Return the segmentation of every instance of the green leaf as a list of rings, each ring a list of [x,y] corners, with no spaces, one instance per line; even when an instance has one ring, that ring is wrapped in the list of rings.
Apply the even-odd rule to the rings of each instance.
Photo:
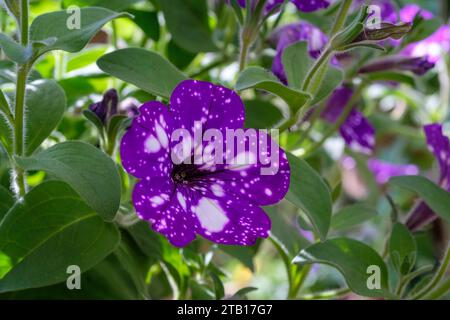
[[[73,18],[77,18],[76,13],[69,13],[64,10],[44,14],[37,17],[33,22],[30,28],[30,39],[33,41],[43,41],[51,38],[55,38],[54,44],[40,47],[36,55],[39,56],[46,52],[53,50],[61,50],[69,52],[77,52],[83,49],[97,32],[108,22],[114,19],[130,15],[123,13],[118,13],[107,9],[94,7],[82,8],[79,10],[80,28],[67,28]]]
[[[157,42],[160,38],[160,27],[157,12],[129,9],[128,12],[134,16],[133,21],[136,25],[140,27],[147,37],[152,39]]]
[[[332,212],[332,205],[331,194],[329,189],[322,178],[303,160],[289,153],[287,155],[290,165],[291,174],[289,191],[286,197],[286,199],[303,210],[309,219],[316,232],[322,240],[326,239],[330,225]]]
[[[359,225],[371,219],[377,215],[377,211],[373,208],[366,205],[360,204],[354,204],[356,205],[349,206],[342,209],[332,216],[331,223],[331,228],[334,230],[342,230],[351,228]]]
[[[11,193],[6,189],[2,186],[0,186],[0,223],[8,211],[13,205],[14,203],[14,199]]]
[[[210,272],[210,277],[212,278],[214,285],[215,296],[216,300],[221,300],[225,295],[225,291],[223,283],[219,276],[213,272]]]
[[[32,154],[51,133],[56,127],[62,118],[66,109],[66,98],[63,89],[53,80],[38,80],[31,83],[27,87],[27,97],[26,101],[27,115],[26,146],[26,155],[28,156]]]
[[[300,250],[308,246],[309,242],[301,235],[297,226],[296,225],[295,216],[290,215],[282,208],[277,206],[264,207],[264,210],[270,217],[272,224],[270,233],[270,237],[285,254],[289,261],[295,257]]]
[[[121,184],[120,179],[116,165],[108,156],[98,149],[86,143],[77,141],[68,141],[56,145],[37,154],[31,157],[16,158],[17,163],[24,169],[28,171],[33,170],[40,170],[45,171],[55,177],[66,182],[80,194],[90,207],[96,211],[105,221],[113,221],[119,208],[121,193]]]
[[[188,67],[190,65],[197,55],[197,53],[192,53],[187,51],[179,46],[172,40],[168,42],[167,49],[167,56],[170,62],[172,62],[176,67],[180,69],[184,69]]]
[[[143,221],[139,221],[138,223],[134,224],[126,229],[131,236],[134,240],[140,249],[147,257],[157,259],[162,259],[164,250],[163,245],[163,237],[152,230],[147,222]]]
[[[289,86],[293,88],[300,89],[302,88],[305,78],[308,72],[313,65],[313,61],[309,55],[308,50],[308,43],[305,41],[292,44],[285,49],[282,57],[282,61],[284,68],[288,81]]]
[[[107,50],[107,46],[102,46],[86,49],[81,52],[76,54],[71,58],[67,61],[66,72],[69,72],[86,67],[94,63],[103,55],[104,55]]]
[[[320,87],[313,99],[310,105],[315,105],[325,99],[342,83],[344,76],[342,71],[332,66],[328,66],[328,68],[325,74]]]
[[[248,293],[258,290],[258,288],[252,287],[246,287],[241,289],[240,289],[228,300],[246,300],[247,298]]]
[[[393,227],[389,244],[389,251],[391,259],[397,271],[398,271],[402,274],[408,274],[414,267],[417,255],[417,246],[414,238],[410,232],[407,227],[400,223],[396,223]]]
[[[417,193],[427,204],[435,213],[445,220],[450,223],[450,193],[443,189],[438,186],[426,178],[421,176],[403,176],[399,177],[395,177],[390,180],[390,184],[392,184],[411,191]]]
[[[82,111],[83,114],[86,118],[88,120],[96,127],[100,135],[104,134],[103,133],[103,127],[104,125],[101,120],[95,113],[88,109]]]
[[[354,292],[360,295],[370,297],[382,297],[389,296],[388,279],[388,270],[383,260],[375,250],[363,243],[352,239],[344,238],[335,238],[324,242],[315,244],[301,251],[293,262],[300,265],[317,263],[329,265],[337,269],[344,277],[350,289]],[[375,279],[379,275],[379,284]],[[380,273],[374,272],[375,268]]]
[[[253,259],[255,255],[256,251],[255,248],[249,247],[236,246],[220,245],[219,248],[224,252],[230,256],[239,260],[244,266],[248,268],[252,271],[254,271],[254,266]]]
[[[417,42],[422,40],[428,37],[434,33],[442,24],[441,19],[437,18],[425,20],[422,18],[416,19],[413,24],[413,27],[409,34],[404,38],[402,42],[402,46],[405,46],[411,43]]]
[[[212,35],[208,20],[208,10],[206,0],[165,0],[161,2],[161,6],[167,25],[167,27],[172,35],[175,42],[181,47],[190,52],[204,52],[217,51],[218,49],[212,40],[211,33]]]
[[[185,75],[159,54],[144,49],[132,48],[128,48],[115,51],[100,58],[97,63],[100,69],[107,73],[112,75],[126,82],[133,84],[142,89],[152,94],[166,98],[169,98],[175,87],[182,81],[187,79]]]
[[[4,116],[0,113],[0,143],[5,149],[7,151],[12,154],[13,148],[13,130],[11,126]]]
[[[0,253],[10,259],[11,265],[9,269],[0,276],[0,292],[5,292],[39,287],[58,283],[67,279],[67,267],[71,265],[78,265],[82,271],[86,271],[93,267],[115,249],[120,240],[120,235],[115,225],[105,223],[80,198],[76,192],[65,183],[57,181],[48,181],[31,190],[27,195],[10,210],[0,224]]]
[[[392,81],[406,84],[412,87],[416,87],[416,81],[414,77],[414,76],[405,73],[393,71],[381,71],[377,72],[373,72],[366,75],[367,76],[367,80],[371,82],[382,81]]]
[[[72,5],[82,7],[88,6],[95,7],[101,7],[106,8],[112,10],[118,11],[126,9],[139,2],[141,2],[144,0],[63,0],[63,7],[66,8]]]
[[[268,129],[272,128],[283,119],[283,115],[279,108],[278,108],[271,103],[267,101],[259,100],[244,100],[245,108],[245,128],[264,129]]]
[[[306,104],[306,102],[312,97],[307,93],[303,92],[284,86],[271,72],[259,67],[249,67],[240,74],[236,84],[236,90],[240,91],[253,88],[267,91],[283,99],[288,105],[293,113],[294,113]]]
[[[7,57],[13,61],[20,64],[24,64],[32,57],[32,52],[30,48],[25,48],[6,35],[0,33],[0,47],[4,52]]]

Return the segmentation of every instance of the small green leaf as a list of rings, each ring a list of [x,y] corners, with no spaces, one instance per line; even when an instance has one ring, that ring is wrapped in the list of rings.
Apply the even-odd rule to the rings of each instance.
[[[33,170],[42,170],[66,182],[80,194],[85,200],[104,220],[109,221],[114,220],[119,207],[121,195],[121,184],[119,175],[115,164],[108,156],[98,149],[86,143],[77,141],[68,141],[56,145],[37,154],[31,157],[16,158],[17,163],[24,169],[28,171]]]
[[[209,26],[207,4],[206,0],[165,0],[160,2],[168,28],[173,37],[174,41],[181,47],[190,52],[204,52],[217,51],[218,49],[212,40],[211,34],[212,34],[211,30]]]
[[[71,13],[64,10],[44,14],[37,17],[33,22],[30,28],[30,37],[31,41],[42,41],[51,38],[56,38],[53,44],[46,46],[41,46],[35,56],[39,56],[46,52],[53,50],[61,50],[69,52],[77,52],[83,49],[97,32],[108,22],[114,19],[130,15],[123,13],[118,13],[104,8],[96,7],[80,8],[79,13]],[[80,20],[80,27],[69,25],[72,19],[76,20],[78,17]]]
[[[249,67],[240,74],[236,84],[236,90],[240,91],[253,88],[267,91],[283,99],[288,105],[293,113],[294,113],[304,106],[311,96],[307,93],[290,88],[282,84],[271,72],[259,67]]]
[[[142,221],[137,222],[139,223],[134,224],[126,229],[143,253],[148,257],[156,259],[162,259],[164,250],[163,245],[163,237],[159,234],[153,231],[150,227],[149,223]]]
[[[417,246],[414,238],[410,232],[407,227],[400,223],[396,223],[393,227],[389,244],[389,250],[391,259],[397,271],[398,271],[402,274],[406,274],[410,272],[414,267],[416,259],[417,253]]]
[[[14,203],[14,199],[11,193],[6,189],[2,186],[0,186],[0,224],[2,220],[2,219],[13,205]]]
[[[7,57],[13,61],[20,64],[24,64],[31,58],[32,54],[32,50],[29,48],[25,48],[6,35],[4,34],[0,34],[0,47],[4,52]]]
[[[68,276],[67,271],[68,266],[75,265],[79,266],[82,272],[88,270],[102,260],[115,249],[120,240],[120,234],[115,226],[104,222],[84,203],[76,192],[65,183],[58,181],[48,181],[31,190],[27,195],[10,210],[0,224],[0,248],[3,258],[8,257],[11,263],[9,270],[3,271],[3,276],[0,281],[0,292],[6,292],[50,285],[66,280]]]
[[[332,203],[330,190],[321,177],[303,160],[289,153],[287,155],[290,165],[291,172],[290,187],[286,199],[303,210],[308,217],[316,232],[322,240],[326,239],[330,225],[332,212]]]
[[[338,270],[344,277],[350,289],[354,292],[360,295],[370,297],[384,297],[389,296],[388,279],[388,270],[383,260],[375,250],[363,243],[352,239],[344,238],[335,238],[324,242],[315,244],[301,251],[293,262],[300,265],[317,263],[330,265]]]
[[[159,54],[144,49],[132,48],[128,48],[115,51],[106,55],[99,59],[97,63],[100,69],[122,80],[130,83],[152,94],[166,98],[169,98],[175,87],[182,81],[187,79],[185,75]]]
[[[66,98],[63,89],[53,80],[37,80],[27,85],[27,94],[26,105],[27,115],[26,146],[26,155],[28,156],[32,154],[51,133],[56,127],[62,118],[66,109]]]
[[[11,126],[5,117],[1,114],[0,115],[0,143],[4,148],[4,149],[10,153],[12,153],[13,149],[13,130]]]
[[[359,225],[374,217],[378,214],[375,209],[366,205],[356,204],[342,209],[332,216],[331,225],[332,230],[342,230],[354,227]]]
[[[417,193],[427,204],[435,213],[450,223],[450,193],[443,189],[438,186],[426,178],[421,176],[402,176],[400,177],[395,177],[390,180],[390,184],[392,184],[411,191]]]
[[[259,100],[244,100],[245,110],[245,128],[264,129],[268,129],[272,128],[283,119],[283,115],[279,108],[267,101]]]
[[[95,126],[100,134],[101,136],[103,133],[103,127],[104,125],[101,120],[95,113],[88,109],[82,111],[83,114],[86,118],[88,120]]]

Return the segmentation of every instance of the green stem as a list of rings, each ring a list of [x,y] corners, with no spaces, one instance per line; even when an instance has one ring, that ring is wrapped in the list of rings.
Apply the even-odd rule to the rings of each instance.
[[[400,298],[404,296],[405,290],[410,282],[419,276],[431,271],[434,268],[431,266],[425,266],[401,278],[398,284],[397,290],[396,291],[396,295]]]
[[[447,279],[444,283],[435,290],[429,294],[424,297],[425,300],[435,300],[439,299],[445,295],[449,292],[450,292],[450,279]]]
[[[328,46],[322,53],[321,55],[316,61],[308,72],[305,78],[305,80],[302,87],[302,91],[308,92],[312,82],[316,77],[316,76],[322,68],[323,66],[327,64],[332,53],[332,51]],[[321,82],[321,79],[317,79],[319,80],[315,80],[315,82]]]
[[[29,69],[27,64],[23,65],[19,65],[17,77],[15,102],[14,133],[14,156],[24,156],[24,115],[25,101],[26,83]],[[21,43],[24,47],[28,46],[28,36],[29,32],[28,19],[28,0],[22,0],[21,5],[20,25],[21,29]],[[22,197],[26,192],[25,173],[15,164],[15,189],[18,197]]]
[[[322,146],[328,138],[332,136],[341,126],[346,120],[350,114],[356,102],[360,97],[363,89],[364,89],[365,85],[363,82],[354,93],[351,99],[348,101],[339,117],[335,123],[329,128],[320,141],[319,141],[309,148],[304,154],[310,154],[314,152]],[[318,119],[320,115],[325,109],[326,105],[324,104],[322,108],[317,108],[313,114],[311,118],[310,125],[305,135],[307,137],[314,124],[314,122]]]
[[[248,57],[248,55],[251,44],[250,45],[251,40],[248,39],[243,37],[243,38],[241,41],[241,45],[239,61],[239,70],[240,72],[244,70],[246,66]]]
[[[439,269],[429,284],[427,285],[421,290],[413,296],[410,298],[413,300],[421,299],[422,298],[439,285],[440,282],[445,276],[450,263],[450,244],[447,248],[445,256]]]
[[[337,18],[332,28],[330,35],[333,36],[343,27],[347,19],[347,16],[353,2],[353,0],[343,0],[341,3]]]

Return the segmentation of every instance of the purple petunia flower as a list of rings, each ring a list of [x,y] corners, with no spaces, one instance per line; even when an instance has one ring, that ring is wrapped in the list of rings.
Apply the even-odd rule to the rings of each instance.
[[[295,4],[298,10],[305,12],[310,12],[318,10],[327,8],[330,4],[330,0],[291,0],[292,3]],[[265,11],[268,12],[275,8],[281,6],[285,0],[267,0]],[[237,0],[238,4],[242,7],[246,6],[246,0]],[[251,0],[251,6],[254,7],[258,0]],[[228,4],[231,0],[227,0]]]
[[[419,13],[421,17],[426,20],[431,19],[433,18],[433,14],[430,12],[421,8],[419,5],[415,4],[408,4],[401,9],[399,14],[400,16],[400,21],[408,23],[412,23]]]
[[[316,27],[306,22],[301,22],[284,26],[275,31],[271,38],[271,41],[276,44],[276,55],[273,61],[272,71],[283,83],[287,84],[287,80],[282,62],[282,58],[284,51],[288,46],[297,42],[304,41],[308,41],[308,50],[311,57],[315,59],[319,56],[322,50],[328,42],[328,39],[326,35]]]
[[[396,164],[391,163],[376,159],[370,159],[368,162],[368,168],[371,170],[375,177],[376,182],[380,185],[383,185],[389,182],[390,178],[397,176],[414,175],[419,174],[419,169],[417,166],[409,164],[408,165]]]
[[[340,132],[346,143],[353,150],[369,154],[374,150],[375,144],[375,130],[365,116],[360,112],[355,109],[354,108],[340,128]],[[334,91],[328,101],[325,109],[321,116],[325,120],[331,123],[335,123],[342,113],[344,108],[353,96],[353,90],[347,87],[340,87]]]
[[[139,218],[150,222],[153,229],[167,237],[172,244],[179,247],[185,246],[195,239],[197,234],[216,243],[231,245],[253,245],[258,237],[267,237],[271,226],[270,219],[260,207],[276,203],[283,199],[289,187],[290,179],[290,168],[285,154],[271,138],[261,130],[257,136],[241,129],[244,125],[244,108],[242,100],[234,91],[206,82],[185,80],[176,87],[170,99],[170,110],[162,103],[155,101],[146,103],[140,107],[140,113],[122,139],[121,152],[123,167],[131,174],[140,180],[133,190],[133,202]],[[228,135],[229,130],[244,133],[239,139]],[[223,138],[223,142],[218,138],[205,138],[210,131]],[[262,159],[258,160],[254,150],[257,146],[259,157],[271,159],[270,163]],[[215,154],[213,161],[207,156]],[[262,170],[269,171],[262,175]]]
[[[427,139],[427,143],[430,149],[438,160],[440,171],[439,184],[448,191],[450,192],[450,141],[448,137],[444,135],[442,125],[438,124],[431,124],[424,127],[425,134]],[[409,217],[406,224],[412,230],[416,230],[425,225],[437,219],[437,215],[433,211],[426,203],[421,201],[413,211]]]

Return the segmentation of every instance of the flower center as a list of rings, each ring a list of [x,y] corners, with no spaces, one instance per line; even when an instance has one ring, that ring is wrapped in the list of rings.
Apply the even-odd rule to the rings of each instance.
[[[197,166],[192,164],[178,164],[180,165],[175,165],[173,169],[171,174],[172,178],[175,183],[188,184],[199,178],[205,174],[203,172],[199,170]]]

